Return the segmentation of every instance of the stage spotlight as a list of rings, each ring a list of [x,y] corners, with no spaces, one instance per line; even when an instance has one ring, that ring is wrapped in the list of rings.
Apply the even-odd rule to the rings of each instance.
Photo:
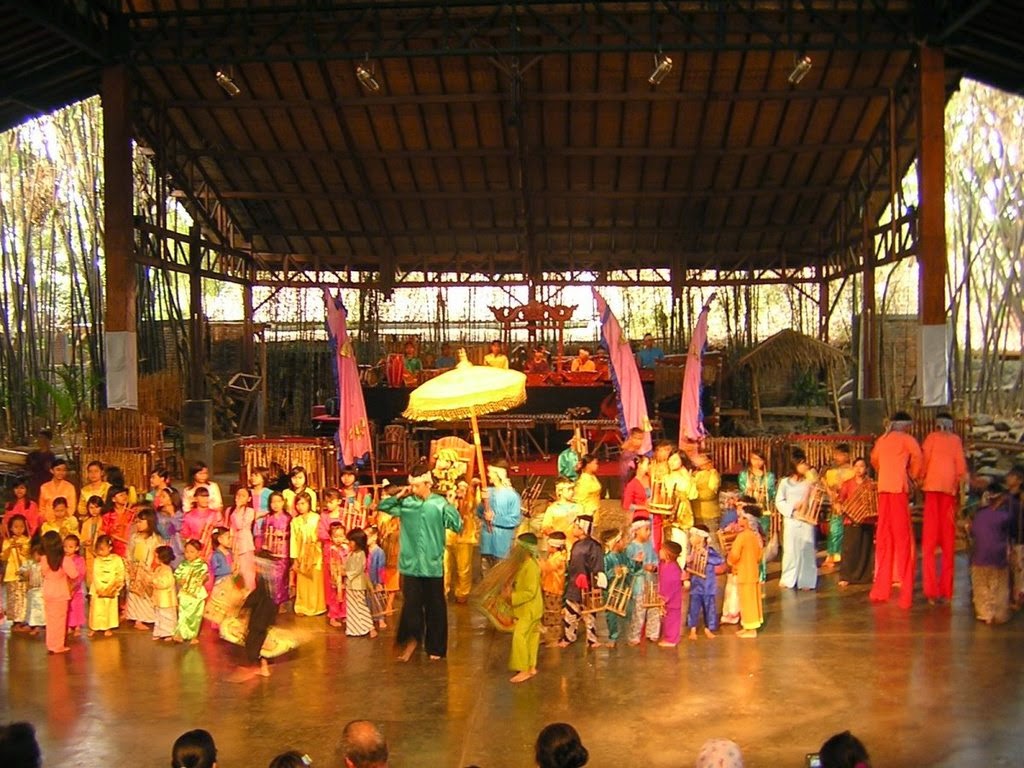
[[[356,74],[359,81],[366,90],[375,93],[381,91],[381,86],[375,75],[374,66],[367,61],[356,66]]]
[[[807,55],[802,55],[795,58],[794,66],[788,77],[788,81],[794,85],[799,84],[802,80],[812,68],[812,59]]]
[[[220,70],[218,70],[215,75],[215,79],[218,85],[231,97],[235,97],[239,95],[241,91],[239,87],[235,83],[230,75]]]
[[[671,71],[673,66],[673,62],[671,58],[663,55],[659,53],[654,56],[654,60],[655,66],[648,79],[648,82],[653,85],[659,85]]]

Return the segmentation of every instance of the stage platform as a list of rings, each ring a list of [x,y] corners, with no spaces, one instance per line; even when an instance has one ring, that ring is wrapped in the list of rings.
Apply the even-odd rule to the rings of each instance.
[[[167,766],[172,743],[183,730],[204,726],[216,736],[221,765],[259,768],[287,747],[309,752],[315,766],[340,766],[333,753],[344,721],[367,717],[381,724],[391,744],[394,766],[405,768],[457,767],[516,768],[531,765],[531,745],[538,730],[550,721],[567,720],[578,727],[596,768],[642,765],[651,768],[692,767],[700,743],[711,737],[731,737],[743,747],[747,767],[795,768],[831,734],[849,727],[864,739],[878,768],[1019,766],[1024,743],[1021,731],[1024,619],[994,629],[977,623],[970,608],[965,560],[959,557],[956,599],[952,607],[929,607],[919,598],[909,614],[892,605],[870,606],[864,586],[839,591],[835,576],[824,577],[819,593],[780,593],[773,572],[766,603],[767,625],[757,640],[739,640],[728,627],[714,640],[683,641],[677,650],[645,644],[637,648],[541,650],[538,677],[518,687],[507,683],[509,636],[496,633],[467,606],[451,606],[449,658],[437,663],[417,655],[408,665],[394,661],[390,628],[379,640],[349,639],[319,618],[283,620],[305,638],[298,652],[274,665],[273,677],[237,684],[225,681],[237,650],[208,635],[195,647],[168,647],[133,629],[121,629],[113,639],[75,640],[71,654],[48,657],[41,639],[0,632],[3,679],[0,720],[25,719],[37,724],[47,766]]]

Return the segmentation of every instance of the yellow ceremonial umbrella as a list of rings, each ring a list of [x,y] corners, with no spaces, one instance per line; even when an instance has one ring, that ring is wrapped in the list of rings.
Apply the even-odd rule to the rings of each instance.
[[[417,421],[470,419],[479,471],[486,500],[486,478],[477,416],[507,410],[522,404],[526,401],[526,375],[518,371],[474,365],[467,360],[464,350],[459,349],[460,361],[456,367],[429,380],[411,392],[408,406],[402,415],[406,418]]]

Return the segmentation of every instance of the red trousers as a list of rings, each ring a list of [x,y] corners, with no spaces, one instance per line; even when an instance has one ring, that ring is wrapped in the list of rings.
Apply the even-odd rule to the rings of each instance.
[[[913,541],[908,495],[904,493],[880,493],[878,495],[878,523],[876,531],[876,568],[874,584],[870,592],[870,599],[874,602],[885,602],[890,598],[894,574],[898,574],[901,586],[898,604],[901,608],[909,609],[912,603],[914,572]]]
[[[930,600],[941,598],[951,600],[953,595],[955,528],[956,498],[946,493],[925,491],[924,496],[924,514],[922,534],[922,578],[924,595]],[[941,550],[941,558],[938,562],[938,574],[936,570],[937,563],[936,549]]]

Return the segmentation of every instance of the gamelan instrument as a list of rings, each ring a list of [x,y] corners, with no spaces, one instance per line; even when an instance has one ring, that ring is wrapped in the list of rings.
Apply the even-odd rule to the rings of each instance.
[[[851,497],[842,504],[842,510],[855,524],[862,524],[878,517],[877,501],[877,486],[873,480],[865,478],[864,482],[858,485]]]

